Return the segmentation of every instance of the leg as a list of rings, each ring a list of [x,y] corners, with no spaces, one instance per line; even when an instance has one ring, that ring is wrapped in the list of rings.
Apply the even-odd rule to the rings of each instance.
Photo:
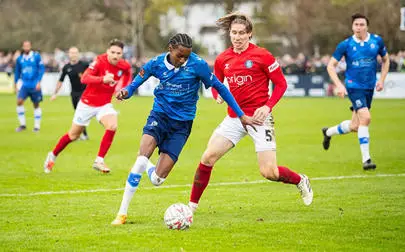
[[[352,103],[353,109],[357,114],[352,117],[357,119],[353,121],[353,129],[357,128],[358,136],[362,158],[363,168],[364,170],[375,169],[376,165],[371,161],[369,150],[369,131],[368,127],[371,120],[371,116],[370,111],[374,90],[372,89],[370,90],[357,89],[353,90],[348,90],[349,97]]]
[[[98,171],[105,173],[109,173],[110,169],[106,165],[104,162],[104,158],[108,151],[113,141],[117,127],[118,123],[117,116],[117,112],[113,108],[111,104],[108,104],[103,106],[97,114],[97,119],[104,127],[106,131],[101,141],[98,154],[93,164],[93,168]]]
[[[322,128],[322,132],[324,137],[323,142],[323,149],[328,150],[330,146],[331,137],[335,135],[340,135],[349,133],[355,131],[357,131],[356,126],[357,115],[356,117],[354,112],[353,111],[352,120],[347,120],[343,121],[339,124],[331,127],[326,127]]]
[[[26,129],[26,122],[25,113],[24,102],[28,95],[27,91],[25,88],[21,87],[22,88],[18,91],[17,100],[17,107],[16,109],[18,117],[19,122],[20,126],[16,128],[16,132],[20,132]]]
[[[222,122],[212,135],[209,141],[206,149],[202,156],[199,166],[197,168],[194,178],[192,189],[190,196],[189,206],[194,213],[198,206],[199,201],[209,182],[211,174],[213,167],[217,161],[221,158],[231,149],[246,135],[246,131],[244,129],[237,118],[231,118],[227,116]]]
[[[81,93],[77,94],[79,93],[71,93],[71,99],[74,110],[76,110],[76,109],[81,97]],[[86,128],[84,128],[83,132],[84,138],[79,138],[82,140],[88,140],[88,137]]]
[[[34,109],[34,127],[33,131],[36,132],[38,132],[40,130],[40,126],[42,115],[42,111],[40,107],[39,108],[39,103],[33,103]]]
[[[283,166],[277,166],[276,151],[276,147],[274,123],[271,113],[263,125],[256,127],[256,131],[250,128],[248,129],[248,133],[254,142],[257,155],[260,172],[262,176],[271,181],[277,181],[290,184],[295,184],[300,191],[305,205],[309,205],[312,203],[313,195],[308,178],[304,175],[300,175]]]
[[[218,160],[226,154],[229,150],[233,148],[234,144],[228,139],[221,135],[214,132],[209,141],[206,149],[203,154],[199,165],[195,173],[194,179],[190,196],[190,200],[189,205],[194,212],[198,205],[200,199],[203,193],[208,185],[213,167]]]
[[[44,169],[45,173],[49,173],[51,172],[55,162],[56,158],[59,154],[60,152],[64,150],[67,145],[78,138],[84,128],[84,126],[73,123],[70,129],[67,134],[63,135],[59,140],[57,144],[52,151],[48,153],[46,160],[44,164]]]
[[[135,163],[133,166],[127,179],[125,189],[119,211],[115,220],[110,224],[115,225],[120,225],[125,224],[129,205],[133,197],[133,196],[137,189],[143,173],[146,169],[148,162],[149,158],[153,153],[157,145],[155,138],[145,133],[142,137],[140,147],[139,153]]]
[[[99,171],[104,172],[108,172],[110,171],[104,163],[104,158],[110,148],[112,143],[114,139],[115,133],[117,129],[118,120],[116,114],[109,114],[104,116],[100,119],[100,123],[104,126],[105,130],[105,132],[102,140],[101,141],[100,146],[96,160],[94,162],[93,168]]]
[[[376,166],[371,160],[369,149],[369,137],[370,139],[369,131],[368,127],[371,121],[371,116],[370,111],[366,108],[362,108],[357,111],[358,121],[359,121],[358,132],[358,137],[360,145],[361,154],[362,154],[363,169],[366,170],[374,169],[377,167]]]
[[[35,132],[39,132],[40,128],[42,113],[42,111],[40,107],[39,108],[39,104],[43,99],[41,90],[32,90],[34,91],[29,91],[29,95],[33,104],[34,110],[34,127],[33,131]]]
[[[162,184],[165,180],[174,166],[177,161],[180,154],[183,148],[186,143],[191,132],[192,126],[192,121],[179,121],[173,120],[168,118],[166,122],[166,128],[164,136],[161,140],[158,146],[160,155],[159,159],[155,168],[152,163],[152,165],[148,167],[147,173],[149,178],[153,185],[158,186]]]
[[[305,205],[311,205],[313,198],[313,193],[307,176],[298,174],[286,167],[281,166],[277,166],[276,156],[276,152],[271,150],[257,152],[258,161],[261,175],[267,179],[272,181],[276,181],[285,183],[290,184],[295,184],[300,192]]]

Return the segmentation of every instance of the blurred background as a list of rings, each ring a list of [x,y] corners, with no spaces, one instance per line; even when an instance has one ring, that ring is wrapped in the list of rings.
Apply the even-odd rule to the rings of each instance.
[[[35,50],[40,51],[47,72],[59,72],[62,66],[68,62],[67,49],[71,46],[77,46],[81,51],[82,60],[91,61],[96,55],[105,51],[109,40],[116,37],[126,42],[125,57],[132,65],[134,74],[138,72],[141,66],[150,58],[166,50],[168,38],[176,32],[185,32],[192,36],[194,43],[193,50],[202,56],[212,65],[217,55],[230,45],[226,35],[215,27],[215,20],[227,13],[238,10],[251,16],[254,22],[253,42],[271,51],[278,59],[286,75],[294,75],[288,78],[289,85],[322,85],[324,92],[311,92],[308,88],[295,94],[312,95],[333,95],[333,90],[326,72],[326,66],[338,42],[352,35],[350,16],[357,11],[364,14],[370,19],[369,32],[381,35],[385,41],[391,59],[390,72],[405,72],[405,0],[242,0],[85,0],[66,0],[62,1],[46,0],[0,0],[0,77],[0,90],[5,90],[13,71],[14,62],[20,53],[21,41],[30,40]],[[345,65],[343,60],[337,70],[343,76]],[[309,84],[306,76],[315,74],[320,77],[311,79]]]

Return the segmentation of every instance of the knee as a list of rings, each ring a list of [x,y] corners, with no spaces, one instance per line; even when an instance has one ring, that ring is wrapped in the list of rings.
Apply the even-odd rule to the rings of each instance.
[[[17,106],[20,106],[24,104],[24,101],[20,99],[18,99],[17,102]]]
[[[205,165],[213,167],[214,165],[218,159],[218,155],[214,152],[208,149],[204,152],[204,153],[202,157],[201,162]]]
[[[113,123],[106,125],[105,129],[108,130],[112,131],[116,131],[118,126],[117,123]]]
[[[363,118],[360,120],[360,124],[363,125],[368,126],[369,125],[371,121],[371,117],[370,116],[366,116],[368,117]]]
[[[275,165],[268,165],[264,167],[262,167],[260,168],[260,172],[263,177],[269,180],[273,181],[277,181],[279,180],[279,176],[277,168]]]
[[[79,132],[75,132],[69,131],[68,134],[69,138],[73,141],[78,139],[80,136],[81,132],[77,133]]]
[[[359,124],[357,123],[353,123],[353,121],[350,125],[350,130],[354,132],[357,132],[358,130]]]

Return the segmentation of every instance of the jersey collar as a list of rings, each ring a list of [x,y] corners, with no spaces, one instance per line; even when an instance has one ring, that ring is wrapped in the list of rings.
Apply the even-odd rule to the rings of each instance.
[[[172,70],[175,69],[175,66],[174,66],[168,62],[167,57],[169,56],[169,52],[168,54],[167,52],[164,58],[164,63],[166,67],[168,70]],[[186,66],[186,65],[188,61],[188,59],[180,66],[184,66],[182,67]]]
[[[26,59],[30,59],[28,58],[32,57],[33,53],[32,49],[29,53],[30,54],[25,55],[27,54],[22,53],[23,58]]]
[[[368,42],[370,38],[370,33],[367,33],[366,39],[364,41],[360,40],[354,35],[352,36],[353,40],[357,43],[366,42]]]

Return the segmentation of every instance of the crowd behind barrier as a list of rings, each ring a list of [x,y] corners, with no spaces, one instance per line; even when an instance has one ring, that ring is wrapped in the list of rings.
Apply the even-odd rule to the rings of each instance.
[[[288,87],[285,96],[334,96],[334,87],[331,82],[327,73],[326,68],[331,56],[327,55],[310,57],[306,57],[303,53],[299,53],[296,57],[286,54],[277,58],[285,74],[288,83]],[[405,98],[405,51],[400,51],[395,54],[390,54],[390,73],[387,78],[385,91],[376,94],[376,98]],[[41,53],[42,59],[46,68],[46,73],[42,81],[42,90],[45,95],[52,94],[56,84],[61,69],[69,60],[66,52],[56,48],[53,53]],[[4,52],[0,51],[0,92],[10,92],[13,81],[12,77],[14,64],[16,59],[20,55],[21,51],[11,52]],[[153,89],[158,84],[158,80],[151,78],[137,90],[138,94],[149,96],[153,95]],[[138,73],[143,65],[147,62],[148,58],[137,59],[133,57],[126,60],[131,63],[134,76]],[[336,71],[343,80],[346,67],[344,59],[339,62]],[[92,52],[81,53],[81,60],[90,62],[95,58],[96,54]],[[67,95],[70,91],[69,79],[65,78],[64,86],[60,92],[61,95]],[[211,92],[203,89],[202,94],[206,97],[211,97]],[[214,59],[210,59],[206,61],[212,66],[214,63]]]

